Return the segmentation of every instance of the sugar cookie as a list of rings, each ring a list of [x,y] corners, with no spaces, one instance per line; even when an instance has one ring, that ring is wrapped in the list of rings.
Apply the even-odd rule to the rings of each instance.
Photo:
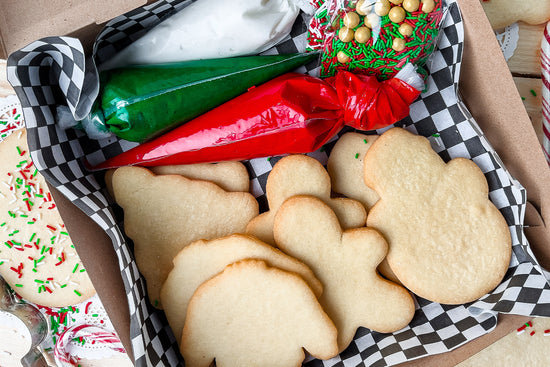
[[[352,132],[348,132],[340,137],[331,151],[327,164],[327,169],[330,176],[333,190],[337,193],[342,194],[349,198],[355,199],[363,204],[367,210],[374,205],[379,198],[378,194],[364,183],[363,164],[366,152],[377,138],[377,135],[368,135]]]
[[[163,285],[161,292],[161,299],[164,311],[178,343],[180,343],[188,304],[191,297],[200,284],[222,271],[227,265],[244,259],[251,258],[263,260],[269,265],[298,274],[306,281],[316,296],[320,296],[322,292],[321,284],[308,267],[271,246],[264,243],[250,236],[235,234],[229,236],[209,241],[199,240],[182,249],[173,260],[174,266]]]
[[[355,200],[344,198],[331,198],[331,187],[330,178],[327,172],[320,162],[313,158],[306,155],[291,155],[283,158],[275,164],[267,179],[266,194],[270,210],[253,219],[247,226],[246,232],[269,244],[274,244],[273,233],[273,220],[278,209],[284,200],[295,195],[311,195],[317,197],[327,203],[336,213],[343,228],[351,228],[364,226],[366,221],[366,210],[361,204]]]
[[[95,294],[95,290],[75,249],[73,243],[53,200],[45,180],[35,167],[30,157],[25,128],[14,132],[0,143],[0,154],[3,158],[0,164],[0,174],[3,184],[0,190],[0,231],[3,244],[0,249],[0,273],[9,285],[25,300],[44,306],[55,307],[63,307],[82,302]]]
[[[493,29],[500,29],[519,21],[525,22],[529,24],[539,24],[546,23],[550,18],[550,1],[546,0],[491,0],[487,1],[482,1],[481,4],[490,22]]]
[[[227,192],[209,181],[191,180],[179,175],[163,175],[157,176],[147,169],[139,167],[120,167],[113,173],[112,183],[116,201],[124,209],[124,226],[126,234],[134,241],[134,250],[137,266],[146,279],[149,298],[153,305],[160,307],[160,290],[163,283],[172,267],[172,260],[183,247],[199,239],[212,239],[244,231],[249,220],[258,214],[258,204],[251,194],[242,192]]]
[[[511,237],[506,221],[488,197],[488,184],[482,172],[474,162],[464,158],[456,158],[446,164],[431,147],[428,139],[413,134],[401,128],[393,128],[381,135],[369,150],[365,159],[365,182],[379,193],[381,198],[370,211],[367,224],[381,232],[388,241],[390,247],[387,257],[388,264],[402,284],[418,295],[432,301],[447,304],[463,304],[477,299],[493,289],[499,284],[507,271],[511,255]]]
[[[315,358],[327,359],[337,355],[336,329],[303,279],[295,274],[272,267],[267,267],[263,261],[253,260],[246,260],[229,266],[220,274],[200,285],[190,301],[182,338],[181,351],[187,367],[208,367],[215,358],[217,366],[241,367],[246,366],[265,366],[276,367],[301,366],[305,356],[304,349]]]
[[[414,301],[409,293],[402,287],[382,278],[375,270],[387,253],[388,246],[385,240],[376,230],[365,227],[343,231],[334,212],[324,203],[316,198],[308,196],[296,196],[286,200],[277,213],[274,225],[275,242],[282,251],[302,261],[311,268],[322,284],[324,289],[319,301],[338,329],[338,350],[343,351],[351,342],[359,326],[385,333],[396,331],[406,326],[411,320],[415,311]]]

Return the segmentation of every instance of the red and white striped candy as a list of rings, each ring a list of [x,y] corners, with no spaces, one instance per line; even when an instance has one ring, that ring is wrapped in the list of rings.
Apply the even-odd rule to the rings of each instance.
[[[542,102],[543,124],[543,147],[547,161],[550,165],[550,21],[545,28],[541,46],[542,87]]]

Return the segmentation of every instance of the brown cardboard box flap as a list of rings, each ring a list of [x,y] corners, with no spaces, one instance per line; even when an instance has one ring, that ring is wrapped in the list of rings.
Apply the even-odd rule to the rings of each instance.
[[[528,227],[525,232],[534,251],[545,268],[550,268],[550,229],[546,225],[550,216],[550,172],[540,144],[515,85],[497,41],[494,37],[486,37],[492,30],[479,2],[468,0],[458,0],[463,16],[465,33],[464,54],[459,87],[463,100],[486,136],[510,172],[526,189],[529,203],[525,223]]]
[[[147,0],[119,0],[115,1],[103,0],[70,0],[19,0],[15,1],[0,1],[0,28],[1,42],[0,57],[5,59],[10,53],[37,39],[48,36],[66,35],[85,28],[87,32],[80,33],[96,33],[100,29],[99,25],[113,18],[134,8],[144,5]],[[87,37],[82,34],[78,35]]]

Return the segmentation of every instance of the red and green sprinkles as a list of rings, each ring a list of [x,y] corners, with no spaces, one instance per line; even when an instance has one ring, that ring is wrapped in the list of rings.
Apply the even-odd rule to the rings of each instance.
[[[416,11],[406,11],[404,6],[405,2],[401,4],[394,4],[385,0],[377,0],[385,5],[389,10],[386,15],[376,16],[379,21],[379,27],[369,24],[369,20],[365,25],[365,19],[372,19],[371,15],[361,15],[362,11],[356,8],[357,1],[346,1],[346,8],[338,8],[335,1],[323,1],[318,1],[319,9],[310,22],[308,33],[308,49],[313,50],[323,49],[320,74],[323,77],[333,76],[338,70],[347,70],[357,73],[376,76],[380,80],[385,80],[394,76],[408,63],[412,63],[418,66],[423,66],[429,56],[434,50],[439,28],[443,15],[442,0],[435,0],[435,8],[429,12],[423,12],[421,1]],[[350,24],[349,13],[353,14],[354,21]],[[394,13],[401,13],[399,17],[395,18]],[[398,12],[391,9],[400,8]],[[359,23],[355,20],[359,15]],[[418,72],[425,72],[419,68]]]
[[[38,171],[28,156],[28,149],[16,145],[14,153],[19,157],[13,171],[5,173],[2,183],[0,196],[5,199],[8,220],[0,224],[0,233],[4,233],[3,244],[1,249],[0,270],[3,274],[10,273],[14,279],[21,279],[25,275],[31,277],[34,288],[37,294],[54,294],[56,290],[70,286],[71,292],[82,298],[82,293],[78,288],[79,284],[71,279],[75,273],[85,272],[85,268],[82,267],[74,250],[66,251],[69,247],[74,249],[69,239],[69,235],[63,223],[42,223],[42,213],[56,208],[51,195],[43,186],[43,181],[39,178]],[[71,263],[65,279],[55,279],[40,268],[47,262],[52,263],[56,266],[64,266],[67,262]],[[26,288],[20,283],[13,284],[15,289],[20,288]],[[43,233],[50,233],[46,238],[40,238],[41,228]],[[11,258],[10,251],[23,252]],[[68,245],[63,245],[66,240]],[[21,134],[17,137],[21,140]]]

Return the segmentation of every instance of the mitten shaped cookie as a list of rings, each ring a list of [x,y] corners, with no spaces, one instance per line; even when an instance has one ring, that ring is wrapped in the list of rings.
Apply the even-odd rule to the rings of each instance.
[[[291,155],[283,158],[276,163],[268,177],[266,188],[266,194],[270,210],[261,214],[250,222],[247,227],[246,232],[269,244],[274,244],[273,233],[273,222],[276,212],[285,200],[296,195],[310,195],[318,198],[328,204],[336,214],[343,228],[352,228],[364,226],[366,221],[366,210],[360,203],[354,200],[345,198],[331,198],[331,184],[329,175],[320,162],[313,158],[306,155]]]
[[[156,176],[147,169],[139,167],[122,167],[115,171],[112,178],[112,183],[116,201],[124,210],[124,226],[126,234],[134,241],[135,258],[139,269],[146,279],[149,298],[153,305],[160,307],[160,289],[172,267],[172,260],[183,247],[199,239],[212,239],[244,231],[248,222],[258,214],[258,205],[252,194],[241,192],[227,192],[209,181],[192,180],[176,175]]]
[[[191,299],[183,332],[181,350],[187,367],[209,367],[215,358],[217,366],[265,366],[276,367],[301,366],[305,356],[303,349],[316,358],[327,359],[337,355],[336,328],[321,307],[314,294],[299,275],[276,268],[267,266],[262,260],[245,260],[229,266],[221,273],[201,284]]]
[[[375,270],[386,254],[388,246],[383,237],[375,230],[364,227],[343,231],[334,212],[320,200],[310,196],[296,196],[286,200],[277,213],[274,225],[274,233],[277,246],[286,253],[302,261],[311,268],[324,287],[323,295],[319,299],[321,304],[338,329],[338,344],[340,351],[346,348],[353,339],[358,327],[366,327],[379,332],[393,332],[406,326],[412,319],[415,309],[414,301],[409,293],[402,287],[382,278]]]
[[[393,128],[380,136],[367,153],[365,160],[365,182],[379,193],[380,199],[370,211],[367,222],[368,226],[379,230],[389,242],[387,261],[392,271],[405,287],[422,297],[435,302],[450,304],[459,304],[476,300],[497,286],[507,271],[511,255],[511,238],[507,223],[499,211],[489,199],[487,182],[481,170],[471,160],[457,157],[446,164],[431,147],[428,139],[413,134],[401,128]]]
[[[320,282],[306,265],[276,249],[250,236],[239,234],[229,236],[209,241],[199,240],[187,246],[178,253],[173,261],[174,266],[163,285],[161,292],[161,301],[169,323],[179,344],[181,340],[181,335],[185,321],[189,300],[200,284],[221,272],[228,265],[244,259],[258,259],[264,261],[269,265],[298,274],[305,280],[317,297],[322,294],[322,286]]]

